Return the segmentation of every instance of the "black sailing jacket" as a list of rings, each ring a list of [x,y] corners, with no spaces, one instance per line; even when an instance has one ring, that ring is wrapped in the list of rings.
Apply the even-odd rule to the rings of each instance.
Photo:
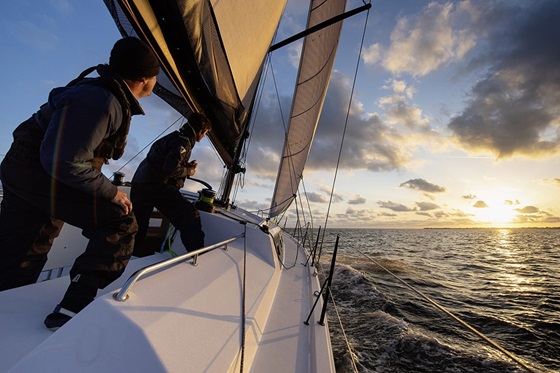
[[[121,104],[115,95],[105,87],[93,84],[79,84],[69,87],[61,87],[53,89],[50,93],[47,105],[50,112],[46,117],[44,110],[40,110],[32,116],[36,121],[27,121],[14,130],[14,139],[19,141],[28,142],[33,135],[42,137],[40,147],[40,162],[47,173],[52,177],[71,187],[79,190],[87,194],[111,200],[117,193],[117,188],[97,169],[93,167],[96,150],[104,140],[115,133],[121,125],[123,120],[123,110]],[[130,105],[131,115],[144,114],[140,105],[126,85],[123,89]],[[36,125],[36,128],[28,128]]]
[[[189,168],[188,164],[192,149],[195,143],[194,134],[189,137],[178,131],[174,131],[155,142],[150,149],[146,158],[141,162],[132,179],[132,183],[153,184],[165,184],[173,186],[179,189],[183,187],[185,179],[189,172]]]

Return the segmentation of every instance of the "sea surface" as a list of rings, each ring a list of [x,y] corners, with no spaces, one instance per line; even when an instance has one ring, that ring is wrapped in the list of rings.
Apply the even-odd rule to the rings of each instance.
[[[329,302],[328,317],[337,372],[527,372],[560,372],[560,229],[435,229],[413,230],[327,229],[321,251],[316,253],[324,272],[328,273],[337,235],[339,239],[337,258],[331,290],[335,302]],[[505,355],[500,348],[524,364],[529,370]],[[483,335],[476,335],[470,328]]]

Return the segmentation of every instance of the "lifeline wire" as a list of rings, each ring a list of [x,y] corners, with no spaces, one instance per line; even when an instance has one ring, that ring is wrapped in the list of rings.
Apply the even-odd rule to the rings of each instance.
[[[475,334],[484,340],[493,347],[497,349],[529,372],[537,372],[530,367],[523,361],[502,347],[482,333],[455,315],[450,311],[407,283],[368,255],[357,249],[358,252],[391,275],[400,282],[439,309],[467,328]]]
[[[162,131],[150,142],[143,148],[138,152],[129,160],[116,171],[117,172],[121,171],[125,166],[126,166],[134,159],[139,155],[147,148],[152,144],[166,132],[176,123],[183,118],[185,117],[181,116],[166,128]]]

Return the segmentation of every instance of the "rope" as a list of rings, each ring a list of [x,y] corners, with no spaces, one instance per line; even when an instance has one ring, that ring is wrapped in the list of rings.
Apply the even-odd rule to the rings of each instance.
[[[351,364],[354,372],[358,372],[358,369],[356,363],[359,360],[352,347],[348,339],[343,326],[340,314],[339,313],[334,297],[331,291],[331,290],[330,286],[328,289],[334,309],[335,312],[345,341],[348,351],[350,355]]]
[[[361,254],[369,260],[384,270],[404,285],[426,300],[440,310],[448,315],[485,341],[490,345],[498,350],[518,364],[529,372],[537,372],[537,371],[528,366],[524,361],[517,357],[512,353],[508,351],[479,331],[444,307],[407,283],[382,265],[358,249],[355,249]]]
[[[173,238],[176,232],[176,230],[173,225],[170,224],[168,228],[166,236],[167,240],[167,249],[162,252],[167,252],[172,256],[170,257],[174,257],[178,256],[178,254],[172,250],[171,246],[172,242],[172,238]]]

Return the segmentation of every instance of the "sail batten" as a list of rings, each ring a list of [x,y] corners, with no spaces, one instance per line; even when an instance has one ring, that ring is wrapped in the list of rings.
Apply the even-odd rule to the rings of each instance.
[[[269,214],[269,218],[274,218],[289,208],[296,194],[313,140],[326,94],[333,67],[342,26],[342,22],[337,22],[308,36],[304,39],[296,85],[286,137]],[[310,12],[306,28],[310,28],[343,13],[346,5],[346,0],[313,0],[310,5]]]

